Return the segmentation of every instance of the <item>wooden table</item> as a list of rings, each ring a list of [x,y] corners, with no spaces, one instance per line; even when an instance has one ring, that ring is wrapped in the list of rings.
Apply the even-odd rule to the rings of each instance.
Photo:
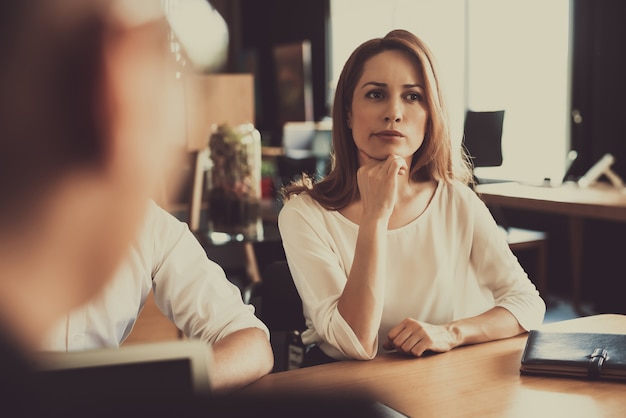
[[[626,383],[598,381],[593,382],[579,379],[520,375],[519,370],[522,352],[527,338],[525,334],[514,338],[458,348],[446,353],[417,358],[411,358],[396,354],[382,355],[371,361],[346,361],[267,375],[244,389],[244,393],[255,395],[301,392],[316,395],[354,394],[360,391],[374,394],[377,400],[411,417],[552,417],[624,417],[626,413]],[[547,324],[544,328],[558,331],[626,333],[626,315],[605,314]]]
[[[543,212],[564,215],[568,217],[570,241],[570,260],[572,271],[572,285],[573,301],[576,308],[580,309],[580,296],[581,292],[584,232],[584,219],[596,219],[620,222],[626,222],[626,189],[619,190],[608,186],[598,186],[583,188],[573,185],[565,185],[557,187],[545,187],[525,185],[508,182],[477,185],[476,190],[487,205]]]

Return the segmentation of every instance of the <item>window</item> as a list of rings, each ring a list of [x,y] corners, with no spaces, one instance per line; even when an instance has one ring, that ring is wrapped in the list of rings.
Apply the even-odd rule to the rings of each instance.
[[[506,109],[503,137],[503,167],[483,168],[476,170],[479,176],[528,182],[541,182],[546,176],[559,182],[564,174],[569,141],[569,0],[363,0],[331,0],[331,47],[332,79],[336,80],[348,56],[354,48],[367,39],[383,36],[391,29],[404,28],[411,31],[426,41],[434,52],[439,65],[449,109],[453,140],[457,145],[461,141],[465,109],[486,110]]]
[[[467,102],[469,108],[475,110],[490,110],[505,109],[502,145],[503,149],[503,166],[494,168],[482,168],[475,170],[478,176],[503,178],[539,184],[546,177],[559,184],[565,173],[566,157],[569,146],[569,0],[527,0],[521,1],[505,0],[468,0],[467,56],[468,60],[467,84],[468,90]]]
[[[432,50],[439,65],[442,82],[445,92],[450,118],[452,135],[460,142],[463,126],[464,102],[464,71],[465,67],[464,48],[464,0],[331,0],[331,85],[337,80],[345,62],[352,51],[363,42],[369,39],[383,36],[391,30],[401,28],[409,30],[425,41]]]

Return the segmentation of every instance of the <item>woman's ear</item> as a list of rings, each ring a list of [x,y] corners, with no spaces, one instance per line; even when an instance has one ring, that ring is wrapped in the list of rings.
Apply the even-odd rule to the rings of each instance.
[[[346,123],[349,129],[352,129],[351,115],[351,111],[348,110],[346,113]]]

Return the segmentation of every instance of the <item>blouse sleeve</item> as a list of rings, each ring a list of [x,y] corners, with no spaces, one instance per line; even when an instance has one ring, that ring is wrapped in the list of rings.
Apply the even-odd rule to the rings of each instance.
[[[365,360],[374,358],[376,353],[369,355],[360,343],[354,332],[337,310],[338,301],[346,283],[350,265],[345,265],[338,253],[338,249],[334,242],[335,239],[350,239],[346,237],[333,237],[333,231],[325,223],[321,213],[324,209],[313,206],[312,200],[300,196],[291,200],[284,206],[279,215],[279,227],[287,259],[295,285],[303,302],[303,307],[308,329],[303,336],[303,343],[324,342],[331,345],[337,352],[337,356],[348,358]]]
[[[474,230],[471,251],[471,263],[475,271],[477,280],[492,291],[496,306],[500,306],[511,312],[526,331],[536,328],[542,324],[546,307],[535,286],[528,277],[510,248],[506,240],[506,233],[497,224],[485,204],[474,194],[472,200]]]
[[[254,315],[254,307],[243,303],[241,292],[235,285],[228,281],[222,268],[208,258],[204,250],[186,224],[181,222],[159,207],[151,225],[154,239],[153,286],[155,301],[160,310],[174,322],[178,328],[182,330],[187,337],[201,339],[211,344],[236,331],[252,327],[262,329],[269,339],[269,332],[265,325]]]

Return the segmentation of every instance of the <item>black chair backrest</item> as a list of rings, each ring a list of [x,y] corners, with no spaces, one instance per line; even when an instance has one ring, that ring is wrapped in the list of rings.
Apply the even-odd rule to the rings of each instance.
[[[503,160],[501,144],[502,140],[503,122],[505,110],[491,111],[474,111],[468,110],[465,119],[463,144],[472,159],[474,167],[492,167],[502,165]]]
[[[283,260],[271,262],[265,269],[262,274],[261,295],[261,303],[259,317],[267,326],[272,331],[289,331],[296,330],[301,331],[305,329],[305,322],[301,300],[293,281],[287,262]]]

